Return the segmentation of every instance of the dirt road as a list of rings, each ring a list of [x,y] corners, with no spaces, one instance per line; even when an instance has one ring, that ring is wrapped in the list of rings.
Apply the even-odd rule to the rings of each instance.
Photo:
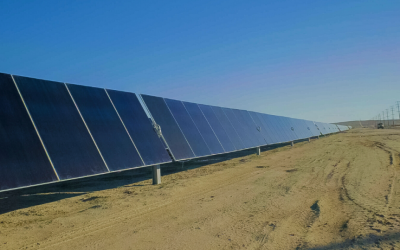
[[[308,142],[297,143],[293,148],[286,146],[262,152],[261,156],[247,155],[163,176],[163,184],[154,187],[149,180],[107,188],[92,187],[92,191],[80,191],[82,183],[76,181],[73,187],[67,182],[55,192],[18,195],[0,199],[0,249],[325,249],[400,249],[400,130],[388,130],[358,129]],[[106,183],[111,183],[124,176],[118,176]]]

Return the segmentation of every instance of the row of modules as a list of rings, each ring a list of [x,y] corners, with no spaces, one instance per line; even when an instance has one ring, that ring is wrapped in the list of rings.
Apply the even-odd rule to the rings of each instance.
[[[345,126],[323,123],[266,114],[243,110],[218,107],[175,100],[164,98],[145,95],[142,94],[141,97],[156,123],[161,126],[164,139],[166,144],[175,160],[180,160],[224,153],[267,145],[288,142],[346,130],[350,129]]]
[[[132,93],[29,78],[0,73],[0,191],[84,177],[168,162],[230,152],[265,145],[291,141],[348,129],[348,127],[269,115],[241,110],[230,109],[185,102],[144,95],[140,95],[150,114],[150,120],[136,94]]]

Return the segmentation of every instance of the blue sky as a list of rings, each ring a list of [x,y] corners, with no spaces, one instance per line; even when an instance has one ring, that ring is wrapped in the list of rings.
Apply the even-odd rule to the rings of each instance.
[[[332,122],[371,118],[400,99],[400,1],[306,1],[126,1],[122,3],[115,1],[0,1],[0,72],[58,81],[141,93],[207,104],[244,109],[279,115],[325,122]]]

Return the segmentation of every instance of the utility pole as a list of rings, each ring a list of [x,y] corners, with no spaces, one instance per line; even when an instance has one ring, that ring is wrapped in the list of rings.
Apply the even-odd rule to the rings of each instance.
[[[386,113],[387,123],[388,128],[389,126],[389,122],[388,109],[386,109]]]
[[[400,119],[400,101],[397,101],[397,105],[399,117],[399,121]]]
[[[384,111],[382,111],[382,122],[384,126],[385,124],[385,120],[384,117],[385,119]]]
[[[394,108],[395,107],[391,106],[392,116],[392,123],[394,127],[394,111],[393,113]]]

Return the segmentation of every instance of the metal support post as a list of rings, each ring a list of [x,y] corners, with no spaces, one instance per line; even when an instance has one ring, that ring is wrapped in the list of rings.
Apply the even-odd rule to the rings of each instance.
[[[294,145],[294,141],[292,141],[291,144],[292,148]]]
[[[153,183],[153,185],[156,185],[161,184],[161,172],[160,165],[156,165],[152,166]]]
[[[256,154],[259,155],[261,154],[261,149],[262,148],[258,147],[256,149]]]
[[[311,142],[311,138],[308,138],[308,142]]]

